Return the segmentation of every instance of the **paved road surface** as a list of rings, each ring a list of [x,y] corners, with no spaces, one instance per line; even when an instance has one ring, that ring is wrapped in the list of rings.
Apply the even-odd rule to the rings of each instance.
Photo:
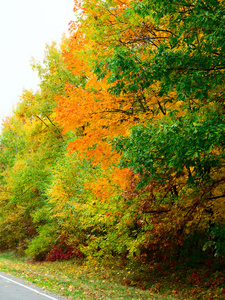
[[[50,293],[40,288],[39,288],[32,284],[25,281],[4,273],[0,272],[0,300],[65,300],[67,299]]]

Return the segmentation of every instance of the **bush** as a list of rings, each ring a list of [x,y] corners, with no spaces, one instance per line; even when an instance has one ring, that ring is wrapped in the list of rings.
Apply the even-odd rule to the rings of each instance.
[[[82,253],[75,248],[68,246],[64,244],[61,244],[57,245],[53,245],[51,250],[50,251],[47,255],[45,259],[45,261],[50,261],[67,260],[74,257],[81,257],[83,256]]]

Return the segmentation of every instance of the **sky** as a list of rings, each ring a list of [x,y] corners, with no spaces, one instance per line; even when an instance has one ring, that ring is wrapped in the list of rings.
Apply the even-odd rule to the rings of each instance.
[[[0,125],[4,118],[11,115],[13,109],[17,104],[24,89],[37,91],[39,82],[37,72],[33,71],[30,65],[32,57],[37,61],[43,61],[46,44],[51,44],[54,40],[59,44],[64,33],[68,35],[69,22],[74,20],[73,5],[73,0],[0,0]]]

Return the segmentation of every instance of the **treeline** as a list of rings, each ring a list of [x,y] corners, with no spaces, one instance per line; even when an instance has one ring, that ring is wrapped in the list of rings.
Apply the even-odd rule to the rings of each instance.
[[[128,0],[76,0],[74,8],[77,21],[71,22],[69,38],[63,38],[60,46],[53,44],[47,47],[43,63],[34,62],[33,67],[39,74],[41,81],[38,92],[24,91],[12,116],[4,121],[1,135],[0,164],[1,168],[0,187],[0,250],[15,249],[25,252],[33,258],[43,260],[65,259],[75,255],[99,258],[113,256],[147,259],[172,255],[195,256],[210,252],[216,255],[223,255],[225,248],[225,152],[224,91],[225,67],[225,8],[222,0],[178,0],[164,1],[144,0],[140,1]]]

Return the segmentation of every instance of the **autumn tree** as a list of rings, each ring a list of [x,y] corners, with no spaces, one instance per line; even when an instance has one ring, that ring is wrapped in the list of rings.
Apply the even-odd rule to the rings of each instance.
[[[131,134],[128,138],[122,137],[116,141],[116,149],[123,153],[121,166],[130,168],[141,175],[141,186],[155,182],[157,186],[146,209],[146,213],[152,214],[156,219],[158,215],[164,223],[164,228],[168,226],[168,217],[175,225],[175,232],[180,236],[185,236],[197,230],[208,231],[208,241],[206,245],[214,245],[218,249],[217,254],[221,254],[223,241],[222,235],[224,223],[224,143],[223,139],[224,123],[224,44],[223,40],[224,28],[224,6],[221,1],[187,1],[183,2],[173,1],[166,4],[162,1],[143,1],[131,8],[138,15],[151,16],[155,26],[164,26],[169,35],[163,39],[158,47],[153,50],[153,55],[146,70],[148,72],[149,86],[155,81],[159,79],[159,96],[165,96],[171,91],[176,91],[176,97],[170,101],[181,101],[181,109],[169,111],[157,123],[150,119],[147,126],[139,125],[133,128]]]
[[[219,222],[223,220],[223,213],[218,215],[217,209],[223,198],[223,147],[221,143],[223,127],[224,93],[224,44],[223,40],[224,28],[224,4],[220,1],[194,1],[177,1],[169,2],[165,5],[164,1],[145,1],[138,2],[130,1],[82,1],[83,14],[80,18],[82,36],[87,42],[80,52],[83,54],[88,53],[86,60],[93,73],[97,75],[97,82],[106,82],[106,89],[110,96],[116,97],[113,103],[120,103],[121,97],[126,99],[124,103],[133,101],[129,108],[130,116],[135,116],[132,122],[124,124],[125,128],[140,121],[144,126],[136,127],[129,138],[120,138],[116,144],[116,149],[123,154],[122,165],[142,174],[144,184],[157,181],[156,187],[157,191],[150,199],[156,198],[156,202],[149,203],[144,213],[157,213],[163,216],[165,226],[168,225],[168,212],[173,211],[173,217],[176,223],[174,231],[182,235],[186,226],[199,224],[204,228],[210,228],[216,217]],[[87,133],[93,123],[90,118],[85,128],[86,139],[82,136],[83,148],[88,141],[94,143]],[[106,97],[98,101],[104,105]],[[76,31],[74,40],[76,49],[77,38]],[[109,136],[105,130],[105,135],[110,139],[112,131]],[[113,128],[108,123],[106,129]],[[160,207],[166,203],[169,207]],[[88,100],[84,100],[84,108]],[[69,124],[64,121],[65,128]],[[88,82],[91,76],[86,76]],[[71,149],[81,149],[76,146]],[[181,207],[176,208],[181,201]],[[74,141],[75,145],[80,141]],[[97,147],[99,143],[95,140]]]
[[[35,93],[25,90],[21,96],[20,101],[14,111],[13,116],[4,123],[3,131],[1,137],[1,188],[2,192],[1,205],[6,207],[2,212],[1,227],[0,231],[1,237],[1,248],[8,248],[17,247],[24,250],[27,246],[29,241],[37,235],[39,226],[48,223],[46,216],[46,207],[47,203],[46,190],[51,180],[51,173],[57,160],[65,151],[67,142],[66,141],[67,137],[62,135],[62,130],[58,124],[54,121],[53,110],[56,105],[54,97],[57,92],[62,91],[64,77],[68,81],[69,74],[55,44],[53,45],[47,48],[43,65],[36,63],[34,68],[38,69],[41,80],[40,90]]]

